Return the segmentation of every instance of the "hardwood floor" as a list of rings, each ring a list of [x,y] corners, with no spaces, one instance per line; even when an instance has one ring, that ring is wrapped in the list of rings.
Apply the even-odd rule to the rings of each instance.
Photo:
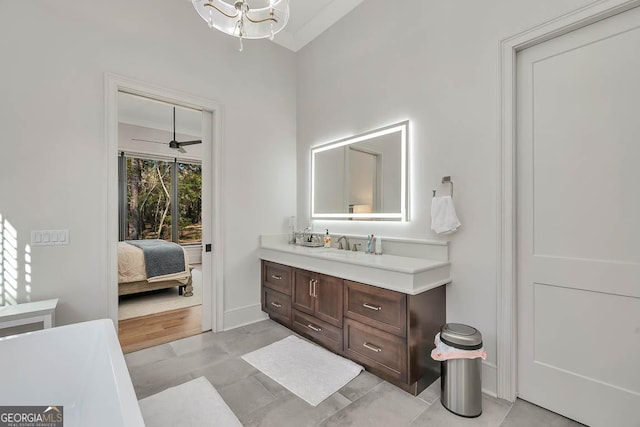
[[[169,342],[201,333],[201,305],[195,306],[119,321],[118,328],[119,338],[123,353],[128,353]]]

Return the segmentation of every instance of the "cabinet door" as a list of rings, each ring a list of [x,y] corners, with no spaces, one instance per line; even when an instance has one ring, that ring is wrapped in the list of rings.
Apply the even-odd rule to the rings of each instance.
[[[304,270],[296,269],[293,284],[292,303],[292,307],[300,311],[310,314],[314,314],[314,301],[315,299],[312,295],[313,285],[313,281],[315,278],[315,274]]]
[[[343,309],[343,280],[335,277],[318,274],[314,277],[316,281],[314,286],[312,286],[314,294],[315,304],[315,310],[314,314],[317,318],[337,327],[342,327]]]

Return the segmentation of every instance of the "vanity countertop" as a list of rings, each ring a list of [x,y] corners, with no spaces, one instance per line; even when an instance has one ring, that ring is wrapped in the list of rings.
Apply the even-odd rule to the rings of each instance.
[[[367,284],[414,295],[445,284],[450,283],[450,262],[385,254],[378,255],[327,248],[316,248],[300,246],[272,239],[261,239],[260,254],[261,259]]]

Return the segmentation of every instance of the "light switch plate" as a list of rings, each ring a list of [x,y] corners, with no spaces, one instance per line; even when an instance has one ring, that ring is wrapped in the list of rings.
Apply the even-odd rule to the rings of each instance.
[[[31,232],[31,246],[42,246],[65,245],[69,245],[69,230],[37,230]]]

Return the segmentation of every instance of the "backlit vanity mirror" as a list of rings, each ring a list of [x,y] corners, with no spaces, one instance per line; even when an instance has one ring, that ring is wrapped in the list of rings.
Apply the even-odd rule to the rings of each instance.
[[[408,121],[402,122],[312,148],[311,173],[311,210],[313,219],[362,220],[384,220],[407,221],[407,143]]]

